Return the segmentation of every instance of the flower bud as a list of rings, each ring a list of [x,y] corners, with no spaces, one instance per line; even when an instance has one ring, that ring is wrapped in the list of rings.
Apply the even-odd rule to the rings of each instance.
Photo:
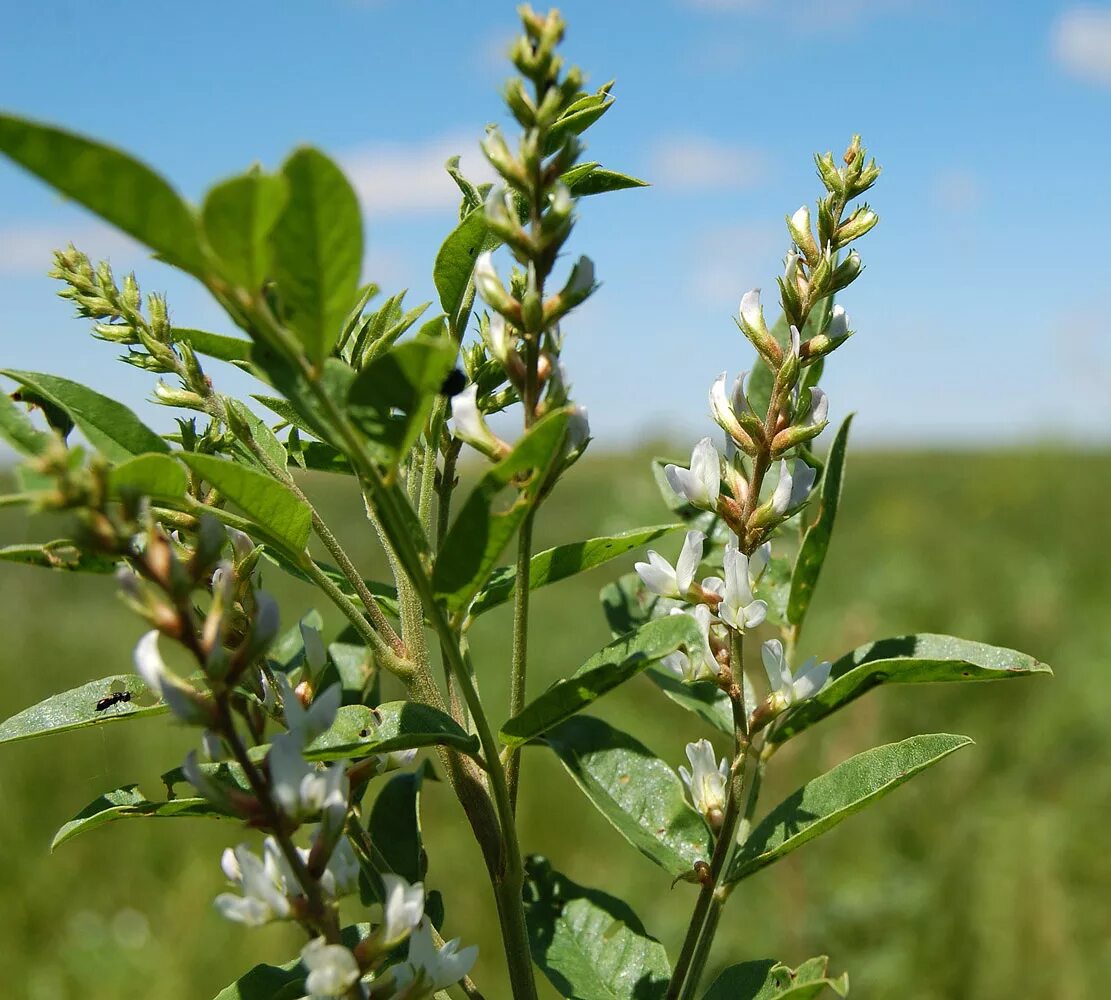
[[[832,277],[829,293],[836,292],[844,288],[855,280],[859,275],[862,269],[861,256],[853,249],[834,271]]]
[[[773,369],[778,369],[782,356],[782,350],[770,333],[765,322],[760,301],[760,289],[754,289],[744,294],[741,299],[739,309],[739,324],[744,334]]]
[[[813,265],[817,262],[819,254],[818,246],[812,233],[809,207],[805,205],[798,209],[795,214],[787,219],[787,225],[790,235],[809,264]]]
[[[834,241],[834,246],[839,249],[870,231],[879,221],[879,216],[866,205],[855,210],[852,214],[837,230]]]
[[[590,296],[596,287],[594,266],[589,257],[581,256],[576,263],[562,291],[544,302],[543,319],[543,327],[550,327],[569,311]]]
[[[498,275],[493,263],[492,252],[484,251],[476,260],[474,271],[474,281],[478,294],[488,305],[511,320],[520,320],[520,304],[507,292]]]
[[[738,418],[734,404],[727,398],[725,390],[726,373],[722,372],[715,380],[710,389],[709,398],[711,413],[715,421],[726,433],[733,442],[749,455],[755,455],[757,448],[752,438],[742,426]],[[735,382],[734,401],[739,396],[743,401],[743,375]]]
[[[534,127],[536,122],[537,109],[532,99],[527,92],[522,81],[518,78],[515,78],[505,85],[503,97],[518,123],[525,129]]]
[[[825,186],[830,193],[841,195],[845,194],[845,183],[835,163],[831,151],[824,154],[815,155],[815,159],[819,174]]]
[[[524,165],[513,156],[499,130],[496,126],[489,129],[480,144],[484,153],[491,164],[506,181],[516,187],[523,188],[527,187],[528,177]]]
[[[205,411],[204,400],[196,393],[182,389],[174,389],[159,379],[154,388],[155,401],[165,405],[201,411]]]
[[[468,443],[493,460],[499,460],[509,453],[509,446],[494,435],[487,425],[478,407],[477,400],[478,386],[473,383],[452,399],[452,419],[455,436]]]

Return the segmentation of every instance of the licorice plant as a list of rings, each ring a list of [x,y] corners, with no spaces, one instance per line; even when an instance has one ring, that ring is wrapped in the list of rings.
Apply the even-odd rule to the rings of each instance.
[[[68,516],[70,538],[0,549],[4,560],[106,575],[143,624],[133,669],[55,695],[0,724],[0,742],[166,714],[197,731],[197,748],[165,776],[166,800],[148,801],[133,784],[108,791],[58,832],[56,844],[122,817],[222,817],[230,833],[218,913],[246,925],[294,921],[308,936],[299,956],[230,984],[222,999],[482,997],[470,976],[477,948],[450,939],[452,900],[426,888],[416,797],[426,769],[442,772],[488,869],[513,998],[537,998],[537,968],[563,997],[745,1000],[846,994],[849,982],[816,957],[796,968],[751,956],[703,987],[707,958],[728,899],[745,880],[971,741],[959,735],[919,735],[851,757],[761,814],[760,785],[779,748],[876,685],[1011,678],[1049,669],[1021,653],[934,634],[882,639],[824,662],[798,663],[795,651],[838,514],[849,420],[820,457],[814,442],[828,425],[822,368],[851,335],[846,312],[832,301],[862,273],[854,243],[879,221],[858,199],[881,173],[855,136],[842,157],[817,156],[822,198],[787,218],[790,245],[779,285],[780,320],[768,326],[757,290],[741,297],[737,326],[757,353],[748,376],[713,379],[708,401],[716,432],[695,444],[688,467],[658,462],[653,470],[673,519],[668,523],[533,552],[533,526],[546,500],[588,446],[589,428],[559,356],[577,307],[598,290],[590,259],[560,260],[582,201],[644,183],[583,158],[582,135],[612,108],[609,84],[592,93],[558,55],[564,22],[523,7],[504,103],[522,131],[514,143],[491,127],[481,145],[499,183],[476,185],[447,163],[461,194],[460,217],[433,262],[441,312],[430,319],[395,294],[371,309],[378,287],[360,284],[364,250],[361,208],[341,169],[315,148],[297,148],[275,173],[256,168],[213,186],[196,210],[145,165],[96,141],[10,115],[0,115],[0,152],[201,282],[246,337],[219,335],[177,324],[165,299],[71,246],[57,253],[53,275],[96,337],[124,348],[123,362],[159,375],[154,399],[181,412],[174,433],[155,433],[120,403],[63,376],[4,369],[15,390],[0,397],[0,434],[21,456],[17,490],[1,502]],[[556,755],[594,806],[658,869],[661,906],[690,908],[689,928],[672,956],[622,901],[563,876],[545,858],[524,856],[516,825],[525,744]],[[662,540],[668,552],[686,528],[675,566],[654,551],[601,594],[614,640],[547,691],[528,690],[529,592]],[[722,760],[705,736],[688,744],[678,773],[630,735],[585,712],[597,699],[641,674],[645,697],[668,696],[729,750]],[[315,507],[305,470],[331,471],[360,492],[393,581],[368,582]],[[263,578],[285,573],[313,585],[350,623],[342,634],[327,636],[262,590]],[[474,662],[467,635],[476,618],[509,601],[514,608],[503,660]],[[256,407],[223,393],[207,359],[233,364],[259,381]],[[480,678],[510,665],[509,711],[479,696]],[[341,921],[340,899],[356,895],[369,920]],[[405,697],[382,702],[380,681],[391,674]],[[460,488],[459,465],[466,454],[474,484]]]

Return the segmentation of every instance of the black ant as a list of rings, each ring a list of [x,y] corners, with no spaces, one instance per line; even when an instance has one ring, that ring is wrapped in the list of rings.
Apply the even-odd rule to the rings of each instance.
[[[96,703],[95,710],[98,712],[102,712],[118,704],[129,702],[132,698],[132,693],[129,691],[121,691],[102,698]]]

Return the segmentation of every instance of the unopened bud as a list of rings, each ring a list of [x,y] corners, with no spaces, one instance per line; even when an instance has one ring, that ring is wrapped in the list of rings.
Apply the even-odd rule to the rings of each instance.
[[[787,219],[788,230],[793,240],[806,259],[812,266],[817,263],[819,255],[819,249],[812,232],[809,208],[804,205],[797,210],[795,214]]]
[[[773,369],[778,369],[782,358],[782,350],[768,329],[764,317],[760,300],[760,289],[754,289],[744,294],[741,299],[739,309],[739,324],[743,332],[757,350]]]
[[[853,249],[834,271],[832,277],[829,292],[835,292],[841,290],[854,281],[861,274],[862,266],[860,255]]]
[[[869,232],[879,221],[878,215],[867,206],[861,206],[836,230],[834,245],[838,249]]]

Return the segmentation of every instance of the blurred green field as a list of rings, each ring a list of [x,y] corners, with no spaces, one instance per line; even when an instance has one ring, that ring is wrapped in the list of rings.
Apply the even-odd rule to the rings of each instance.
[[[1099,1000],[1111,981],[1111,853],[1107,850],[1111,795],[1111,523],[1096,510],[1111,484],[1111,456],[1080,456],[1049,449],[1035,453],[857,453],[851,457],[842,516],[808,627],[803,650],[831,657],[867,639],[913,631],[941,631],[1022,649],[1052,664],[1058,676],[999,684],[875,691],[782,752],[770,772],[763,806],[771,806],[809,776],[852,753],[918,732],[966,732],[977,744],[747,883],[731,902],[712,964],[771,955],[792,963],[827,952],[835,970],[850,970],[854,997],[917,1000]],[[229,822],[180,819],[119,823],[47,853],[54,830],[99,793],[132,780],[157,795],[159,773],[179,763],[194,735],[158,718],[0,748],[0,955],[5,997],[47,1000],[137,997],[206,1000],[252,963],[287,960],[300,945],[290,928],[243,929],[220,920],[210,903],[222,886],[218,852],[245,835]],[[0,564],[0,715],[5,717],[57,690],[129,668],[131,648],[142,629],[104,580]],[[545,750],[526,751],[522,804],[524,849],[545,853],[573,879],[627,897],[651,931],[675,950],[693,901],[693,887],[675,887],[599,818]],[[445,786],[432,785],[425,797],[430,886],[446,890],[448,931],[482,946],[475,977],[491,1000],[502,999],[492,903],[457,806]],[[667,519],[642,455],[584,459],[547,507],[538,530],[540,546]],[[568,673],[609,637],[595,597],[600,586],[632,565],[629,559],[536,594],[531,691]],[[678,766],[686,740],[710,733],[638,679],[598,704],[598,713],[631,731]],[[356,497],[338,477],[311,481],[327,517],[369,570],[378,562]],[[509,651],[499,642],[508,614],[498,612],[477,626],[473,644],[485,699],[504,705]],[[54,538],[60,526],[0,510],[0,541]],[[290,623],[312,594],[273,572],[265,583],[282,597]],[[321,607],[331,631],[340,628],[339,616]]]

